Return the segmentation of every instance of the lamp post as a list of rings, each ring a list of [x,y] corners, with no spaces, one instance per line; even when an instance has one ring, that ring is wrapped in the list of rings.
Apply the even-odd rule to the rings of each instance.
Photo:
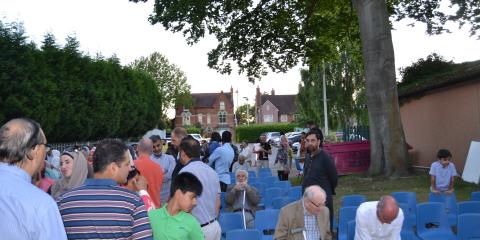
[[[246,115],[248,116],[246,117],[247,127],[249,124],[249,108],[248,97],[243,97],[246,101],[247,105],[246,103],[247,107],[246,105],[247,109],[245,110],[247,111]]]

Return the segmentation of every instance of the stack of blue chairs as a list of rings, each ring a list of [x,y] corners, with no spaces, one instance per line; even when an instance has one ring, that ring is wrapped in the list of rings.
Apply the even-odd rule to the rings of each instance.
[[[352,220],[348,222],[347,227],[347,239],[350,240],[354,240],[355,236],[356,221],[354,220]]]
[[[338,240],[347,240],[348,238],[348,225],[349,221],[355,220],[357,208],[359,207],[351,206],[349,207],[341,207],[339,211],[339,215],[338,234]]]
[[[468,213],[466,214],[462,214],[458,215],[457,232],[457,240],[469,240],[480,239],[480,226],[479,228],[480,220],[480,214],[476,213]]]
[[[344,207],[351,207],[349,206],[357,207],[359,206],[366,201],[366,197],[364,195],[360,195],[359,194],[355,195],[346,195],[342,197],[342,202],[341,206]]]
[[[291,187],[288,193],[288,195],[289,197],[297,200],[301,198],[302,196],[302,187],[300,186],[293,186],[295,187]]]
[[[265,208],[272,208],[273,199],[284,195],[284,190],[280,188],[267,188],[264,199]]]
[[[417,234],[421,239],[428,240],[430,239],[435,240],[439,239],[444,240],[453,240],[456,238],[450,227],[444,205],[443,203],[435,202],[429,202],[425,203],[421,203],[417,205]]]
[[[444,204],[444,210],[446,213],[448,218],[448,222],[449,222],[451,226],[455,226],[457,223],[457,203],[455,193],[449,194],[441,193],[437,194],[431,193],[429,195],[429,202],[436,202]]]
[[[243,216],[239,213],[226,213],[224,212],[219,215],[219,217],[218,221],[221,227],[222,237],[224,239],[225,239],[226,233],[229,231],[233,230],[244,229]]]
[[[258,177],[264,178],[262,177],[268,177],[272,176],[272,173],[270,168],[260,168],[258,171]]]
[[[418,239],[415,233],[413,228],[414,224],[413,225],[412,218],[408,216],[410,215],[409,207],[407,204],[403,203],[398,203],[398,204],[402,211],[404,215],[404,220],[402,226],[401,235],[401,239],[404,240],[414,240]]]
[[[290,181],[275,181],[273,185],[273,187],[277,187],[282,188],[286,191],[285,192],[289,191],[291,187],[291,185]]]
[[[458,215],[464,214],[467,213],[479,213],[480,215],[480,201],[462,201],[464,202],[459,202],[457,205]]]
[[[274,198],[272,202],[272,208],[275,209],[280,209],[285,206],[289,204],[290,203],[294,202],[296,199],[291,198],[287,197],[276,197],[278,198]]]
[[[247,171],[249,175],[249,178],[253,178],[252,177],[256,178],[257,176],[256,172],[254,170],[251,170]]]
[[[278,177],[274,176],[270,176],[268,177],[264,177],[258,180],[264,182],[266,184],[267,188],[275,187],[274,186],[277,181],[278,183]]]
[[[226,232],[226,240],[260,240],[262,239],[260,231],[259,231],[255,229],[247,229],[245,230],[233,230]]]
[[[417,225],[416,224],[416,204],[417,206],[416,193],[414,192],[394,192],[390,194],[395,198],[395,199],[398,203],[402,203],[406,204],[407,208],[407,209],[403,210],[404,212],[405,217],[409,216],[410,219],[409,219],[413,226]]]

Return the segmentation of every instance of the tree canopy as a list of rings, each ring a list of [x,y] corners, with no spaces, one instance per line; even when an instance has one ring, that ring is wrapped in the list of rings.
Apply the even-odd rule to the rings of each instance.
[[[115,137],[124,138],[138,136],[155,126],[159,118],[158,113],[161,109],[158,104],[161,100],[153,79],[147,74],[141,71],[121,66],[115,57],[107,58],[91,58],[78,50],[80,43],[73,37],[67,37],[65,46],[59,46],[52,34],[46,34],[42,44],[39,49],[34,43],[28,42],[22,25],[17,23],[0,23],[0,122],[4,122],[16,117],[28,117],[36,120],[41,124],[49,142],[94,140],[107,137]]]
[[[448,61],[444,59],[444,57],[435,53],[433,53],[424,58],[419,59],[411,65],[400,69],[400,73],[402,76],[402,84],[408,84],[420,81],[426,78],[428,78],[434,75],[441,74],[450,70],[454,67],[453,61]]]

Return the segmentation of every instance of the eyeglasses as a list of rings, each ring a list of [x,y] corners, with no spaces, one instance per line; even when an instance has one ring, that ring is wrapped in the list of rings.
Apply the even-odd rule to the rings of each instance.
[[[325,206],[325,202],[319,203],[317,204],[313,202],[313,201],[309,199],[309,200],[315,207],[319,208]]]

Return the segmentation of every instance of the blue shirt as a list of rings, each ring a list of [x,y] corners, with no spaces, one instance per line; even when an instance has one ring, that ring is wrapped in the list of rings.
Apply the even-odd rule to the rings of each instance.
[[[87,179],[83,185],[65,193],[61,197],[58,202],[61,215],[64,222],[65,228],[69,239],[152,239],[152,232],[145,205],[138,194],[117,185],[115,181],[111,179]]]
[[[185,172],[191,173],[197,177],[202,184],[203,190],[201,195],[197,199],[197,205],[193,208],[191,213],[197,220],[200,224],[204,224],[216,218],[216,201],[217,197],[220,193],[220,188],[219,179],[217,175],[213,169],[198,159],[193,159],[179,171],[180,173]]]
[[[36,240],[67,239],[62,220],[60,216],[58,208],[53,198],[35,186],[31,184],[31,176],[21,168],[3,163],[0,163],[0,239],[29,239]]]
[[[174,157],[168,154],[162,153],[163,154],[159,157],[158,157],[154,154],[151,155],[151,159],[155,162],[160,165],[163,171],[163,180],[162,187],[160,195],[161,203],[162,201],[162,206],[169,200],[170,196],[170,192],[172,177],[173,170],[175,169],[176,163]]]
[[[209,165],[215,164],[215,171],[216,171],[221,182],[225,183],[226,184],[230,184],[230,178],[229,169],[232,162],[234,158],[234,153],[233,149],[230,144],[231,143],[225,143],[220,147],[219,147],[210,155],[209,160]]]

